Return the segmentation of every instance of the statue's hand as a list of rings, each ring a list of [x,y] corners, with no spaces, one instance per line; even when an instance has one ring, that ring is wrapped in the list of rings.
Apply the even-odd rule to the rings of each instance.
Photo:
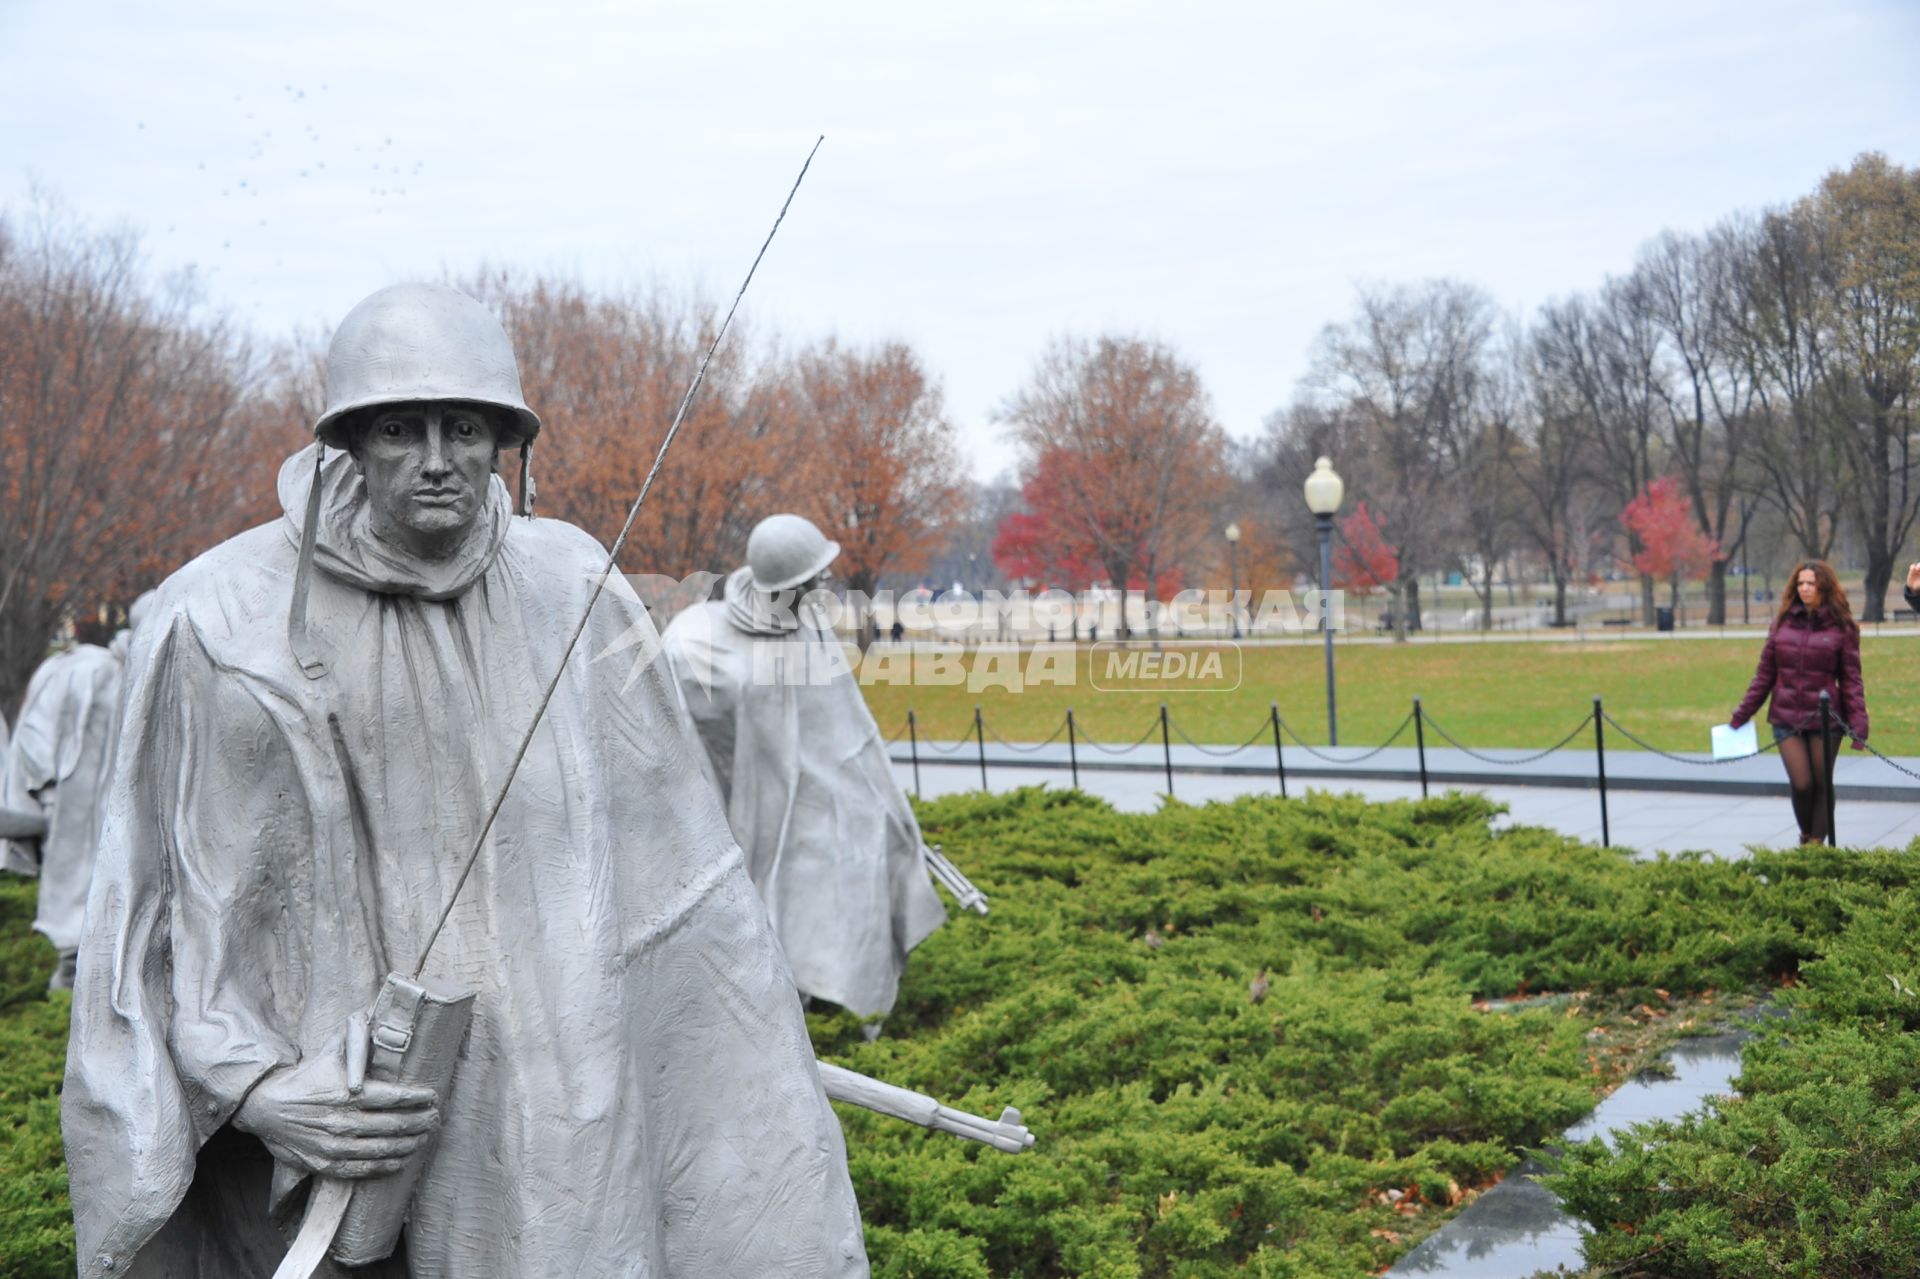
[[[336,1045],[293,1065],[278,1068],[261,1078],[233,1117],[234,1126],[258,1136],[278,1160],[307,1171],[341,1179],[358,1179],[395,1173],[431,1135],[438,1123],[437,1099],[431,1089],[368,1079],[356,1094],[349,1091],[342,1053]]]

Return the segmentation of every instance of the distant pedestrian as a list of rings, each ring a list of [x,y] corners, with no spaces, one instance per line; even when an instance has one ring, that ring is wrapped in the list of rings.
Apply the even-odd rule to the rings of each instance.
[[[1845,593],[1830,566],[1822,561],[1807,561],[1798,567],[1791,578],[1765,643],[1754,679],[1729,723],[1737,728],[1748,722],[1769,697],[1768,721],[1787,772],[1802,844],[1821,843],[1828,838],[1835,756],[1842,731],[1851,735],[1856,750],[1864,747],[1869,727],[1859,655],[1859,631]],[[1826,692],[1831,709],[1830,732],[1822,733],[1820,694]],[[1909,582],[1920,586],[1920,564],[1909,572]]]
[[[899,644],[902,640],[906,631],[903,623],[897,615],[892,622],[890,632],[892,643]],[[1920,569],[1920,564],[1915,567]]]

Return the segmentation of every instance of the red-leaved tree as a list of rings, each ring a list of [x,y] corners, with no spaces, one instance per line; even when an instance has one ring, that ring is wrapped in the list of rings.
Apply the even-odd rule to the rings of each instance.
[[[1399,574],[1399,557],[1385,538],[1364,500],[1358,503],[1353,511],[1338,520],[1339,540],[1333,552],[1335,586],[1363,596],[1381,588],[1391,589]]]
[[[1668,580],[1671,605],[1678,606],[1680,581],[1703,578],[1719,553],[1719,543],[1700,529],[1679,480],[1662,476],[1649,483],[1620,513],[1620,521],[1637,539],[1643,548],[1631,556],[1632,567],[1652,578]]]
[[[1081,461],[1066,450],[1043,451],[1020,492],[1025,509],[1011,513],[1000,523],[991,547],[995,563],[1009,579],[1043,589],[1082,590],[1106,577],[1113,586],[1146,593],[1157,600],[1168,600],[1181,588],[1182,574],[1176,567],[1157,574],[1150,586],[1143,574],[1135,572],[1124,582],[1112,582],[1102,554],[1100,537],[1083,517],[1076,501],[1078,489],[1067,476]],[[1129,517],[1138,524],[1148,517],[1147,512],[1128,512],[1109,517],[1109,531]],[[1133,533],[1144,538],[1145,529]]]

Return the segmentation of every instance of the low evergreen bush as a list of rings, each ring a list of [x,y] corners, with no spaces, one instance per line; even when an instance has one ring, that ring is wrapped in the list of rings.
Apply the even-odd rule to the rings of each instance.
[[[993,899],[990,917],[957,914],[912,956],[896,1010],[873,1043],[849,1015],[815,1011],[809,1021],[821,1056],[982,1114],[1017,1105],[1040,1142],[1015,1157],[840,1106],[875,1273],[883,1279],[1369,1275],[1381,1269],[1447,1213],[1581,1116],[1685,1018],[1662,1009],[1751,1003],[1755,986],[1789,984],[1794,1017],[1757,1047],[1747,1067],[1748,1100],[1616,1158],[1582,1147],[1564,1173],[1575,1208],[1609,1227],[1597,1256],[1624,1261],[1658,1234],[1644,1274],[1746,1275],[1743,1258],[1794,1259],[1780,1274],[1920,1273],[1887,1237],[1916,1237],[1914,1058],[1918,853],[1861,855],[1811,850],[1728,864],[1684,856],[1642,863],[1534,828],[1489,833],[1496,806],[1472,795],[1387,805],[1322,794],[1123,815],[1082,794],[1028,790],[948,798],[920,808],[927,831]],[[68,1001],[43,991],[53,954],[29,931],[32,885],[0,886],[0,1275],[70,1276],[74,1264],[59,1146],[57,1101]],[[1546,992],[1563,995],[1493,1012],[1485,999]],[[1701,1269],[1660,1268],[1698,1253]]]
[[[1729,1279],[1759,1275],[1815,1279],[1873,1279],[1920,1275],[1920,950],[1920,847],[1904,853],[1849,853],[1823,849],[1761,856],[1751,864],[1806,926],[1820,925],[1819,945],[1799,970],[1801,983],[1779,997],[1786,1017],[1770,1020],[1743,1054],[1738,1095],[1680,1123],[1640,1126],[1613,1151],[1597,1140],[1561,1153],[1551,1182],[1571,1210],[1593,1229],[1586,1255],[1609,1274],[1667,1279]]]

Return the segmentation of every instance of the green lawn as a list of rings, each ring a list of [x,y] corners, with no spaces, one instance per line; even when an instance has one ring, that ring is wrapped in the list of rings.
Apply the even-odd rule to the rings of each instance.
[[[1349,645],[1336,649],[1341,744],[1375,746],[1403,720],[1418,694],[1429,717],[1469,746],[1536,748],[1553,744],[1588,714],[1596,694],[1616,720],[1663,750],[1704,751],[1711,725],[1724,722],[1751,679],[1760,646],[1759,639]],[[1043,740],[1060,728],[1066,708],[1074,708],[1078,732],[1106,743],[1132,741],[1151,725],[1163,700],[1175,724],[1198,742],[1239,743],[1260,731],[1272,701],[1299,735],[1317,744],[1327,741],[1323,652],[1315,646],[1244,648],[1242,678],[1235,691],[1183,691],[1137,679],[1122,692],[1094,687],[1106,658],[1083,650],[1073,683],[1019,689],[868,682],[866,694],[884,733],[900,732],[911,707],[922,736],[944,741],[970,734],[974,705],[981,705],[989,729],[1012,741]],[[1867,636],[1861,647],[1874,746],[1887,754],[1920,754],[1920,724],[1908,711],[1920,701],[1920,639]],[[1615,737],[1608,747],[1626,749],[1632,745]]]

